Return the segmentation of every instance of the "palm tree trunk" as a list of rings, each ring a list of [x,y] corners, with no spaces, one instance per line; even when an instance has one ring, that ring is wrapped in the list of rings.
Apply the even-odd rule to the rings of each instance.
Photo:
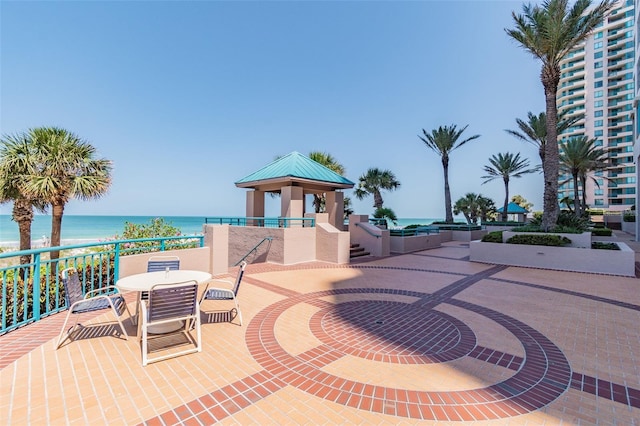
[[[22,199],[18,199],[14,201],[12,214],[12,218],[18,224],[19,230],[19,250],[22,251],[31,249],[31,226],[33,219],[33,209],[30,203]],[[23,265],[31,262],[31,255],[20,256],[20,264]]]
[[[64,203],[58,200],[56,200],[52,205],[52,218],[51,241],[51,246],[54,247],[60,246],[61,242],[61,226],[64,209]],[[50,259],[54,260],[59,258],[60,251],[50,251]],[[54,268],[52,263],[52,273]]]
[[[581,174],[580,178],[581,182],[582,194],[582,205],[581,203],[583,213],[586,212],[587,207],[586,198],[586,182],[587,178],[586,174]]]
[[[446,213],[445,222],[448,223],[453,223],[453,218],[451,200],[450,190],[448,176],[448,161],[443,156],[442,162],[443,166],[444,180],[444,185],[445,207],[445,215]]]
[[[383,199],[379,190],[375,190],[373,194],[374,196],[374,208],[377,209],[381,208],[383,205]]]
[[[315,209],[315,213],[320,213],[321,207],[321,195],[319,194],[314,194],[313,197],[313,204]]]
[[[541,79],[544,88],[546,108],[546,121],[547,137],[545,147],[545,158],[543,164],[544,186],[542,227],[546,232],[556,226],[559,211],[558,198],[559,152],[557,138],[557,91],[560,73],[559,66],[550,63],[542,66]]]
[[[509,221],[508,220],[508,213],[509,193],[509,181],[508,177],[504,177],[505,192],[505,196],[503,209],[501,221],[505,222]]]
[[[578,184],[578,177],[577,173],[572,173],[574,188],[573,187],[574,196],[574,205],[575,211],[574,213],[576,217],[580,217],[581,215],[581,204],[579,195]]]

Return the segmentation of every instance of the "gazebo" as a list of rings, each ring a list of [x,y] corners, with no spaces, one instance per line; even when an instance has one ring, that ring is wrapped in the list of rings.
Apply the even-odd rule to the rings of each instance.
[[[510,202],[507,207],[507,214],[510,215],[515,216],[515,221],[520,222],[525,222],[526,216],[529,211],[514,202]],[[501,214],[505,208],[501,207],[496,211]]]
[[[353,188],[354,183],[317,162],[296,151],[277,159],[264,167],[235,182],[236,187],[253,189],[247,192],[246,205],[246,217],[264,217],[265,209],[265,193],[279,193],[281,197],[281,217],[300,218],[304,217],[305,209],[305,194],[324,194],[326,211],[330,223],[339,230],[343,229],[344,203],[344,193],[338,190]]]

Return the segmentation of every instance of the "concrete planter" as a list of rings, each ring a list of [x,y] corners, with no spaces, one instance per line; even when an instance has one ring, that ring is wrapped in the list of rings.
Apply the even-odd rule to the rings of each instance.
[[[441,234],[425,234],[427,235],[407,236],[390,236],[390,251],[393,253],[406,253],[440,247],[441,245]]]
[[[473,241],[470,244],[470,260],[476,262],[567,271],[616,275],[635,277],[635,252],[623,243],[616,243],[621,250],[602,250],[587,248],[539,246],[533,245],[505,244]]]
[[[566,247],[585,248],[591,248],[591,232],[584,232],[580,234],[558,233],[547,233],[550,235],[556,235],[568,238],[572,243]],[[503,244],[515,235],[522,234],[528,235],[537,234],[541,233],[524,232],[520,232],[504,231],[502,235],[503,235]]]

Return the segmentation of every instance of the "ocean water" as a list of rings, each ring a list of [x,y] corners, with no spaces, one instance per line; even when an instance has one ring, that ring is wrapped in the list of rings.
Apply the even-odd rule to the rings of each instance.
[[[152,218],[162,217],[165,221],[178,228],[186,235],[201,234],[204,217],[190,216],[105,216],[63,215],[61,237],[63,241],[73,240],[100,241],[111,237],[124,231],[125,222],[140,224],[149,224]],[[17,223],[12,220],[10,215],[0,215],[0,244],[6,245],[18,243],[19,239],[19,231]],[[40,244],[44,237],[50,237],[51,229],[51,215],[35,215],[32,224],[32,244]]]
[[[125,222],[140,224],[147,224],[156,217],[162,217],[165,221],[178,228],[186,235],[201,234],[205,217],[193,216],[105,216],[63,215],[61,236],[63,241],[100,241],[123,233]],[[19,240],[19,232],[17,223],[12,220],[10,215],[0,215],[0,245],[15,245]],[[36,215],[32,224],[32,245],[41,245],[45,238],[49,238],[51,231],[51,215]],[[427,225],[439,219],[419,218],[403,218],[398,220],[396,225],[388,224],[391,228],[402,227],[412,224],[418,224]]]

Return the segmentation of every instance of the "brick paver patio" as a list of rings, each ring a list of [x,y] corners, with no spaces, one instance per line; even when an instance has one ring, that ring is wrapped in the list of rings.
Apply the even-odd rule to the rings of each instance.
[[[640,283],[639,279],[478,264],[468,262],[468,244],[453,241],[437,249],[341,266],[317,263],[285,267],[268,264],[249,265],[239,296],[245,325],[221,321],[229,316],[216,311],[221,305],[203,304],[203,352],[142,367],[136,331],[129,318],[124,322],[131,339],[121,340],[110,315],[91,318],[77,338],[56,351],[54,341],[65,314],[58,314],[0,337],[0,424],[257,424],[532,424],[640,424]]]

